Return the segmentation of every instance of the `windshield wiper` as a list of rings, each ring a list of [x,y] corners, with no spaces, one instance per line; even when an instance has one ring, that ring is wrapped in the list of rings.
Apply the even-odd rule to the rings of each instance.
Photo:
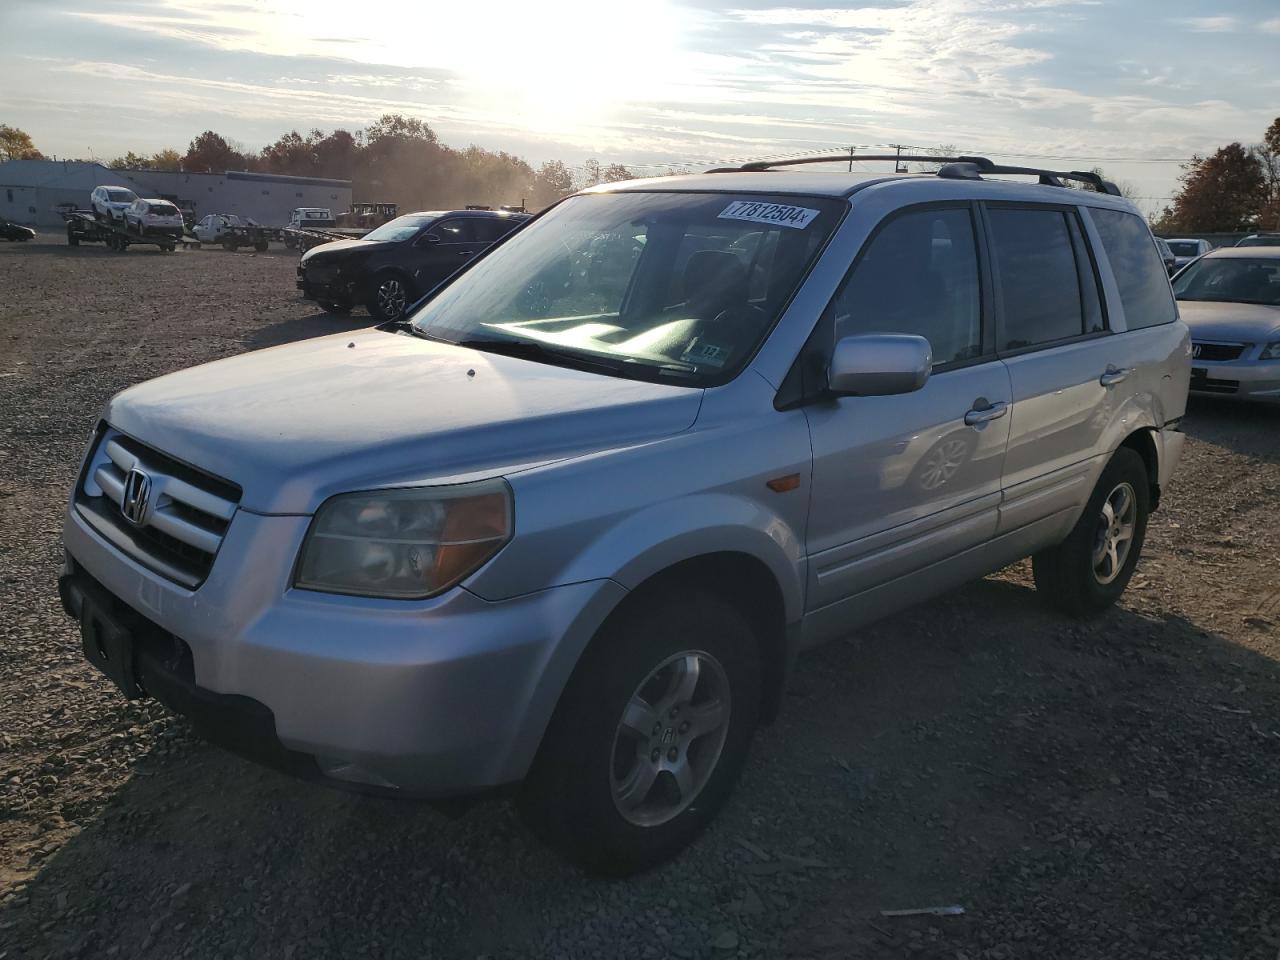
[[[586,354],[570,349],[558,348],[533,341],[520,339],[473,337],[455,341],[455,345],[519,358],[551,363],[566,362],[586,368],[603,369],[617,373],[625,364]]]
[[[628,378],[655,381],[674,376],[687,377],[696,375],[696,369],[690,365],[675,362],[651,363],[628,357],[609,358],[568,348],[560,348],[532,340],[476,337],[455,341],[456,345],[535,361],[572,366],[587,370],[600,371]]]

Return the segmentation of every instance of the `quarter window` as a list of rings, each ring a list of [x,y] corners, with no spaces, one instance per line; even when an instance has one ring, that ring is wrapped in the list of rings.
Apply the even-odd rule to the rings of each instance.
[[[982,356],[981,305],[978,268],[972,216],[967,208],[915,210],[896,217],[873,237],[834,303],[836,338],[867,333],[902,333],[922,336],[930,341],[935,367]]]
[[[1147,226],[1139,216],[1124,211],[1093,208],[1090,213],[1115,276],[1124,310],[1127,329],[1134,330],[1173,322],[1176,317],[1176,309],[1171,293],[1166,271]]]
[[[1001,320],[999,347],[1007,352],[1082,335],[1086,329],[1081,288],[1081,276],[1073,246],[1071,228],[1067,214],[1059,210],[991,207],[988,211],[992,241],[991,247]]]

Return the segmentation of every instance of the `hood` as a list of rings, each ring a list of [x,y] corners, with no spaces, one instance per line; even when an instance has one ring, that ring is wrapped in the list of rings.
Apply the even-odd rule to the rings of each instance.
[[[691,427],[701,403],[702,390],[618,378],[472,350],[377,329],[320,338],[250,353],[161,377],[121,392],[108,405],[105,419],[118,429],[174,457],[241,485],[243,508],[262,513],[311,513],[327,497],[339,492],[425,482],[441,483],[504,473],[563,458],[668,436]]]
[[[344,240],[332,241],[313,247],[304,254],[301,259],[303,263],[317,256],[325,256],[329,254],[338,254],[350,251],[359,251],[370,253],[387,248],[395,244],[389,241],[370,241],[358,238]]]
[[[1180,316],[1190,329],[1193,338],[1258,343],[1280,339],[1280,307],[1255,304],[1180,300],[1178,304]]]

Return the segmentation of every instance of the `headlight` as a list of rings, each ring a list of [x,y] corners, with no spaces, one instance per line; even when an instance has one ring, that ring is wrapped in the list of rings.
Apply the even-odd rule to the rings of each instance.
[[[1260,359],[1267,360],[1280,359],[1280,341],[1267,343],[1260,355]]]
[[[295,584],[298,588],[373,597],[419,599],[436,595],[454,585],[485,563],[510,539],[512,528],[512,504],[509,486],[501,479],[447,487],[400,489],[341,495],[327,500],[317,512],[303,544]]]

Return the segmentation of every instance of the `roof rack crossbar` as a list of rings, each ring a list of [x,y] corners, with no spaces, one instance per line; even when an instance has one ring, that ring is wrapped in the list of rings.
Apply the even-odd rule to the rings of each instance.
[[[981,180],[980,174],[1036,176],[1041,184],[1063,187],[1063,180],[1072,180],[1084,183],[1097,192],[1117,196],[1122,195],[1116,185],[1092,171],[1056,171],[1039,168],[1003,165],[981,156],[962,156],[952,157],[911,154],[856,154],[851,153],[768,161],[752,161],[737,167],[724,167],[708,170],[707,173],[747,172],[762,172],[781,167],[821,163],[870,161],[918,162],[940,164],[939,176]]]

